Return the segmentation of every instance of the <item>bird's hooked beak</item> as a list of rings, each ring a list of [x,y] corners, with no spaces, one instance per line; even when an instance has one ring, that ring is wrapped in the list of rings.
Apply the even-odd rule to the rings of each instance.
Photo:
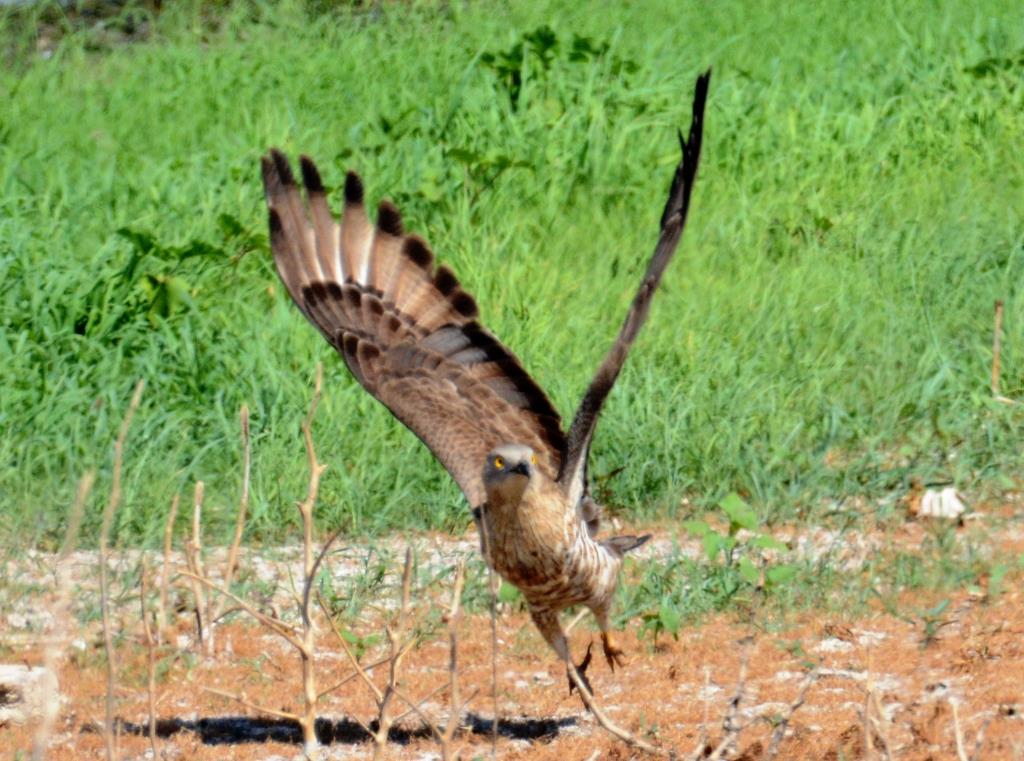
[[[516,473],[528,477],[530,476],[530,468],[529,463],[522,461],[508,469],[510,473]]]

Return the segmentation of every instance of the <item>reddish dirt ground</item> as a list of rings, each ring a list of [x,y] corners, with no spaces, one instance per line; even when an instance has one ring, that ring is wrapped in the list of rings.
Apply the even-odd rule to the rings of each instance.
[[[863,709],[869,690],[877,696],[882,716],[878,723],[892,759],[957,759],[952,703],[956,701],[966,757],[986,759],[1024,759],[1024,600],[1017,586],[990,601],[980,595],[956,594],[934,642],[922,643],[923,627],[881,612],[853,620],[809,615],[755,635],[740,704],[740,721],[753,723],[741,733],[734,758],[763,759],[771,737],[772,722],[796,697],[809,663],[819,663],[820,677],[808,690],[805,704],[792,716],[778,759],[865,759]],[[205,659],[162,648],[157,704],[161,756],[192,759],[288,759],[301,753],[297,732],[286,722],[259,719],[259,713],[202,690],[206,687],[245,693],[252,702],[294,711],[300,696],[297,656],[276,638],[252,624],[232,623],[218,630],[220,654]],[[613,720],[663,746],[689,753],[697,745],[706,712],[709,741],[720,739],[728,702],[735,695],[747,626],[722,615],[651,646],[649,638],[638,642],[635,626],[622,635],[630,656],[627,667],[612,675],[602,659],[595,659],[589,673],[599,700]],[[624,759],[637,755],[601,731],[567,690],[564,674],[523,613],[505,614],[499,619],[498,689],[502,728],[496,751],[504,759]],[[104,714],[105,675],[101,644],[94,641],[67,660],[60,677],[66,699],[49,757],[57,759],[103,758],[103,739],[96,729]],[[457,737],[466,757],[489,756],[492,708],[490,620],[485,616],[463,617],[460,628],[460,682],[465,694],[477,691],[464,713],[465,730]],[[121,641],[117,714],[130,724],[119,740],[122,758],[144,758],[150,741],[138,731],[148,722],[145,686],[146,652],[138,640]],[[324,700],[318,715],[333,724],[327,758],[363,758],[372,752],[354,718],[369,720],[375,713],[366,687],[354,680]],[[447,682],[448,646],[443,629],[407,657],[403,692],[416,701]],[[438,749],[416,716],[405,719],[386,757],[431,759]],[[325,686],[350,672],[325,632],[318,681]],[[32,726],[0,727],[0,749],[29,749]],[[424,704],[426,714],[443,717],[448,698],[444,689]],[[582,626],[573,633],[574,652],[580,653],[592,635]],[[870,758],[885,758],[883,739],[874,733]],[[24,662],[38,662],[38,652],[26,651]],[[918,609],[931,601],[907,600]],[[976,754],[976,737],[984,726],[983,738]]]

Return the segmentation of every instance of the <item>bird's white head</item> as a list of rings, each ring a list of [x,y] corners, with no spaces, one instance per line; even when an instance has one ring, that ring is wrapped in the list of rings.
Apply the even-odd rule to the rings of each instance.
[[[484,464],[483,479],[489,503],[495,506],[517,506],[536,472],[537,456],[530,447],[519,444],[501,444],[489,453]]]

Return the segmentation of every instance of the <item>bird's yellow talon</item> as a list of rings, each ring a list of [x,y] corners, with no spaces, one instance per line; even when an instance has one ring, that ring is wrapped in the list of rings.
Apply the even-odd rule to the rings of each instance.
[[[611,670],[614,671],[616,666],[623,667],[625,664],[625,654],[623,650],[617,646],[612,634],[607,632],[602,632],[602,643],[605,656]]]

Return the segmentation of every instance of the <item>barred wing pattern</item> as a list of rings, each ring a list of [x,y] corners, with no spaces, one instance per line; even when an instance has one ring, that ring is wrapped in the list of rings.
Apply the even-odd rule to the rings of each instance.
[[[271,245],[277,270],[296,305],[341,355],[356,379],[426,444],[458,484],[473,508],[486,502],[481,472],[488,452],[503,442],[528,444],[537,454],[541,471],[553,481],[558,475],[566,441],[558,414],[540,387],[532,380],[515,356],[479,323],[477,305],[447,266],[435,266],[433,254],[422,238],[404,233],[399,210],[387,201],[380,203],[375,226],[366,216],[361,179],[350,171],[345,180],[343,214],[339,225],[331,213],[318,169],[307,156],[300,159],[307,206],[285,155],[273,149],[261,162],[269,214]]]

